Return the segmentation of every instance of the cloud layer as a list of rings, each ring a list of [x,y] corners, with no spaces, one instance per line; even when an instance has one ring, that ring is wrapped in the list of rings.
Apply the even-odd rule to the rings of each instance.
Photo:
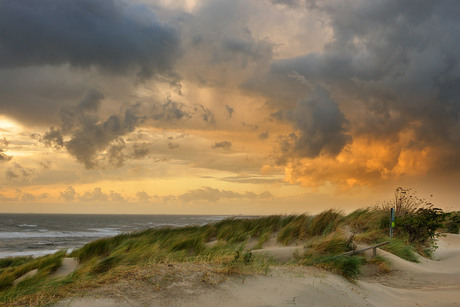
[[[271,199],[263,193],[279,183],[279,177],[284,175],[286,182],[319,189],[332,186],[339,192],[359,186],[374,187],[408,179],[458,177],[460,172],[460,26],[458,1],[336,0],[277,1],[210,0],[184,5],[167,1],[162,2],[109,0],[95,1],[84,0],[0,1],[0,113],[17,122],[16,126],[0,123],[0,162],[4,167],[0,174],[9,198],[39,199],[43,190],[31,192],[26,188],[40,182],[61,182],[52,195],[66,201],[159,200],[152,195],[165,194],[137,187],[125,195],[99,182],[115,185],[120,178],[135,185],[144,179],[173,178],[183,183],[167,198],[178,200]],[[231,180],[227,178],[258,178],[254,180]]]

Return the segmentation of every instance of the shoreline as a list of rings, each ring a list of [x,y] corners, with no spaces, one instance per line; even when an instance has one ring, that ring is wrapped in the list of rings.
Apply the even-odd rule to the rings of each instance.
[[[433,255],[437,261],[416,256],[415,248],[424,248],[428,245],[412,245],[404,238],[401,227],[389,244],[377,248],[377,258],[370,250],[361,255],[351,255],[350,251],[389,240],[387,230],[381,226],[387,215],[386,209],[361,209],[346,216],[331,209],[314,216],[273,216],[250,219],[228,219],[202,226],[187,226],[175,228],[154,228],[93,241],[70,253],[61,252],[36,259],[13,259],[2,262],[1,279],[2,302],[10,306],[61,304],[65,306],[98,306],[116,301],[116,305],[130,304],[136,306],[224,306],[229,301],[245,306],[291,306],[312,300],[320,305],[334,305],[331,299],[339,292],[344,294],[338,305],[376,305],[368,299],[387,302],[381,296],[382,291],[393,297],[406,297],[413,291],[423,298],[427,291],[442,293],[443,303],[460,301],[456,294],[460,284],[460,266],[460,234],[447,234],[439,239],[439,248]],[[272,298],[267,293],[279,293]]]

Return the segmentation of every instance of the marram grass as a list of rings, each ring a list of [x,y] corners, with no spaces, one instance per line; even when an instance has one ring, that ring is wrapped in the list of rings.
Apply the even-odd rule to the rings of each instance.
[[[209,276],[204,272],[203,279],[207,280],[213,274],[231,275],[236,274],[266,273],[274,262],[263,255],[253,255],[251,251],[245,250],[246,243],[250,240],[256,240],[257,244],[252,249],[261,248],[271,238],[276,238],[279,245],[297,244],[307,246],[306,252],[290,264],[319,266],[353,280],[358,276],[360,266],[367,261],[363,256],[343,256],[342,254],[354,248],[354,242],[372,245],[389,239],[387,225],[389,218],[388,212],[380,208],[358,210],[346,216],[339,211],[328,210],[314,216],[305,215],[273,216],[250,218],[229,218],[216,223],[202,226],[190,226],[178,228],[166,228],[150,229],[98,240],[89,243],[67,255],[65,251],[37,258],[24,257],[0,259],[0,305],[19,306],[41,306],[71,296],[79,295],[89,289],[114,282],[132,275],[141,268],[151,268],[170,263],[190,263],[212,265],[215,271]],[[395,232],[395,236],[384,249],[410,261],[417,261],[416,251],[423,248],[409,244],[404,233]],[[66,277],[51,278],[50,273],[57,269],[65,256],[79,259],[80,268]],[[38,270],[36,275],[14,285],[14,280],[33,269]],[[388,265],[385,259],[373,260],[386,271]],[[353,236],[346,235],[351,231]]]

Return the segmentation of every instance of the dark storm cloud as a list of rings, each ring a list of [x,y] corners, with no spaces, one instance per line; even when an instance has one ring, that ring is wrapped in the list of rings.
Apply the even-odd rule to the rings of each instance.
[[[99,108],[105,96],[100,91],[93,89],[87,91],[75,105],[63,107],[60,112],[61,118],[61,128],[51,127],[40,140],[46,145],[58,148],[64,148],[75,158],[89,169],[97,167],[104,167],[108,165],[112,167],[122,167],[128,159],[140,159],[148,155],[151,150],[147,143],[139,144],[132,144],[132,151],[125,142],[124,137],[129,134],[146,121],[150,121],[161,127],[165,127],[184,124],[188,120],[198,120],[207,124],[215,124],[214,112],[199,104],[190,105],[169,100],[165,103],[139,103],[125,106],[125,110],[103,118],[99,115]]]
[[[216,121],[215,120],[215,116],[213,111],[206,107],[200,104],[195,104],[191,105],[180,102],[173,101],[168,99],[166,103],[160,104],[154,102],[151,106],[149,113],[149,117],[155,121],[159,124],[176,124],[182,121],[183,122],[194,119],[199,119],[206,124],[214,125]]]
[[[129,108],[122,114],[115,114],[102,121],[97,121],[90,119],[83,121],[78,129],[73,132],[69,141],[65,142],[65,146],[69,153],[73,156],[80,162],[84,164],[86,168],[94,168],[97,164],[96,162],[98,153],[104,150],[110,145],[121,137],[133,131],[138,124],[143,121],[142,117],[135,115],[135,106]],[[124,157],[122,153],[122,147],[118,146],[113,146],[109,152],[114,166],[122,164]]]
[[[165,103],[160,105],[154,104],[153,107],[153,112],[152,118],[156,121],[162,121],[166,122],[175,121],[183,119],[188,119],[192,118],[192,111],[188,105],[178,102],[169,100]]]
[[[299,101],[295,109],[291,111],[286,112],[285,119],[291,122],[298,133],[291,134],[289,143],[285,140],[285,144],[282,148],[284,154],[288,156],[313,158],[323,153],[333,156],[337,155],[351,139],[346,133],[347,122],[343,114],[338,107],[337,103],[331,99],[329,93],[325,90],[321,88],[317,88],[315,92],[306,100]]]
[[[64,132],[70,131],[77,125],[91,117],[95,117],[103,99],[104,99],[104,94],[98,90],[94,89],[90,89],[85,92],[83,96],[75,106],[69,106],[63,107],[60,111],[60,115],[62,123],[62,128]]]
[[[350,2],[344,1],[319,0],[308,1],[308,7],[324,17],[325,24],[331,28],[333,36],[322,51],[314,52],[291,58],[273,61],[269,75],[258,81],[250,80],[243,85],[257,89],[267,95],[269,106],[274,109],[273,114],[276,118],[292,123],[297,132],[283,140],[285,150],[293,149],[292,154],[303,152],[305,156],[314,157],[325,151],[333,155],[339,153],[352,136],[366,135],[370,138],[376,138],[398,140],[400,134],[406,131],[414,131],[414,138],[410,144],[417,143],[420,148],[435,146],[447,147],[457,152],[460,150],[460,52],[460,18],[460,3],[456,1],[398,1],[394,0],[366,1],[359,0]],[[312,104],[311,97],[319,96],[310,89],[321,87],[330,93],[328,99],[312,98],[319,102]],[[277,100],[271,97],[282,97]]]
[[[104,96],[100,91],[93,89],[87,91],[75,106],[69,106],[62,108],[60,112],[62,124],[62,129],[55,129],[53,126],[40,140],[48,146],[63,147],[80,162],[84,164],[86,168],[92,168],[96,166],[97,155],[108,148],[107,153],[107,160],[110,165],[114,167],[121,167],[126,159],[123,150],[125,146],[123,141],[120,137],[128,133],[133,131],[138,124],[143,121],[142,117],[136,115],[138,104],[129,106],[124,113],[118,114],[114,114],[103,120],[100,119],[97,112]],[[70,140],[64,141],[64,136],[69,136]]]
[[[128,5],[127,2],[115,0],[102,0],[98,1],[82,0],[62,1],[58,0],[28,1],[13,1],[1,0],[0,5],[0,68],[33,66],[70,64],[75,67],[85,67],[96,66],[108,71],[122,73],[134,68],[142,77],[150,77],[153,73],[168,71],[174,63],[175,58],[178,54],[178,35],[173,28],[162,23],[150,9],[142,5]]]
[[[300,6],[303,1],[301,0],[271,0],[271,2],[275,4],[279,4],[288,6],[298,8],[296,7]]]
[[[40,139],[45,145],[50,146],[54,145],[58,147],[60,147],[64,146],[64,142],[63,137],[60,130],[53,127],[51,127],[49,131],[45,133],[45,135]]]

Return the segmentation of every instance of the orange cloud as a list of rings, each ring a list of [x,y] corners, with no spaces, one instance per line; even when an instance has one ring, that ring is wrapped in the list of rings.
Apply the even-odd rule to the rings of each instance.
[[[307,187],[314,188],[330,183],[337,185],[342,189],[351,188],[355,186],[373,186],[384,181],[393,180],[405,176],[422,176],[427,174],[433,167],[434,162],[432,149],[428,147],[420,149],[412,148],[401,141],[396,142],[372,140],[366,137],[355,138],[337,157],[331,157],[324,154],[312,159],[304,158],[290,161],[285,167],[285,180],[291,183],[299,183],[303,186]]]

